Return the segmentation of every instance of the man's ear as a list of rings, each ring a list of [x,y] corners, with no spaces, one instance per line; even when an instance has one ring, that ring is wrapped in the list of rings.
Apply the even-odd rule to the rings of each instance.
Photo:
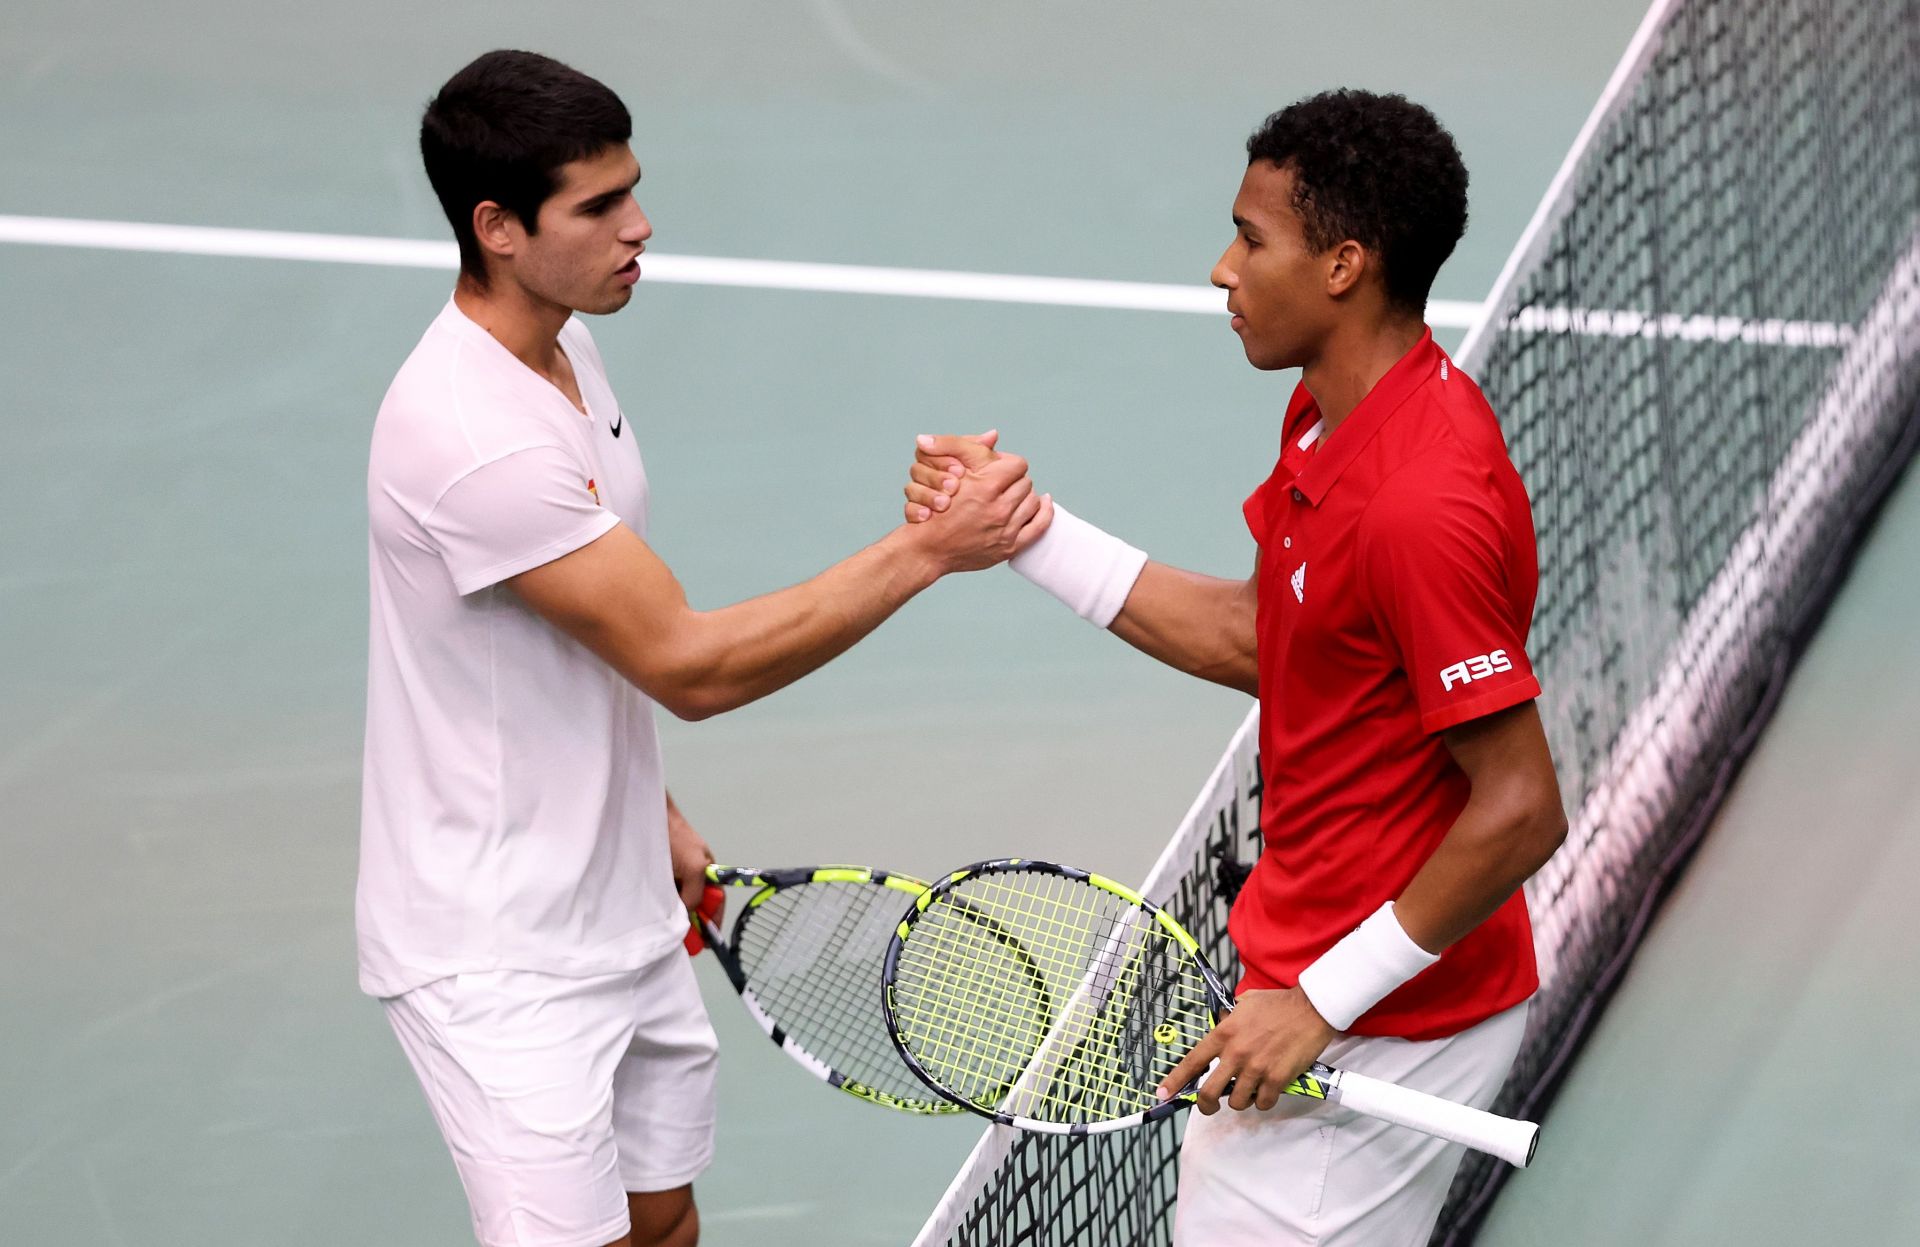
[[[1373,264],[1373,256],[1363,245],[1349,238],[1340,243],[1328,253],[1328,261],[1326,290],[1330,297],[1339,298],[1356,289]]]
[[[511,257],[516,251],[518,239],[523,232],[515,215],[493,200],[479,202],[473,209],[472,224],[475,237],[481,250],[501,258]]]

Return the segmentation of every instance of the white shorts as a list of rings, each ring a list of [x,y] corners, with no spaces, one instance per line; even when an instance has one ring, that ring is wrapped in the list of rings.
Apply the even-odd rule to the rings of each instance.
[[[630,1230],[626,1192],[664,1191],[689,1184],[712,1160],[718,1047],[686,954],[677,946],[641,970],[579,979],[521,970],[458,974],[381,1002],[425,1092],[468,1197],[476,1236],[485,1247],[602,1247]]]
[[[1273,1110],[1222,1111],[1210,1117],[1191,1110],[1182,1144],[1174,1234],[1174,1247],[1425,1247],[1465,1148],[1320,1101],[1284,1096]],[[1335,1041],[1322,1058],[1326,1063],[1483,1108],[1489,1106],[1507,1077],[1525,1030],[1528,1007],[1524,1002],[1452,1037],[1428,1041],[1349,1036]]]

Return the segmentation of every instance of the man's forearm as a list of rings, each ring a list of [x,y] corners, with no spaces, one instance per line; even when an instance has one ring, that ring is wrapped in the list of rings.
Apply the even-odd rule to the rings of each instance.
[[[712,611],[687,611],[663,646],[663,677],[673,693],[662,701],[683,718],[698,719],[742,706],[787,686],[842,654],[940,577],[934,563],[895,532],[803,583]]]
[[[1470,801],[1441,844],[1398,898],[1385,904],[1300,973],[1298,986],[1323,1019],[1336,1030],[1348,1030],[1368,1009],[1437,960],[1440,953],[1494,913],[1550,855],[1564,825],[1555,810]]]
[[[1491,916],[1558,848],[1566,827],[1551,759],[1535,706],[1530,701],[1447,730],[1446,746],[1472,785],[1468,801],[1437,848],[1402,891],[1301,972],[1299,986],[1330,1025],[1343,1031],[1368,1009],[1436,960],[1439,954]]]
[[[1104,627],[1141,651],[1188,674],[1257,696],[1258,684],[1255,639],[1255,582],[1230,581],[1188,572],[1150,561],[1144,552],[1059,507],[1051,530],[1022,555],[1012,560],[1012,569],[1089,621]],[[947,473],[972,472],[994,461],[993,434],[982,438],[923,437],[907,490],[909,523],[925,522],[946,503],[943,493],[954,489],[957,475],[940,484]]]
[[[1489,917],[1547,861],[1562,840],[1567,825],[1556,800],[1512,801],[1470,799],[1446,837],[1395,902],[1395,913],[1412,941],[1436,954],[1460,939]]]
[[[1252,583],[1211,577],[1150,561],[1146,564],[1109,631],[1150,656],[1188,674],[1254,695],[1258,689],[1255,637],[1255,592]]]
[[[680,718],[701,719],[763,697],[815,670],[863,638],[907,601],[948,572],[977,570],[1012,557],[1044,535],[1051,513],[1048,501],[1033,492],[1024,460],[1010,455],[983,470],[955,499],[953,511],[935,524],[903,527],[803,584],[713,611],[695,611],[669,568],[630,527],[619,525],[575,551],[513,577],[508,583],[535,612],[599,656],[621,675]]]

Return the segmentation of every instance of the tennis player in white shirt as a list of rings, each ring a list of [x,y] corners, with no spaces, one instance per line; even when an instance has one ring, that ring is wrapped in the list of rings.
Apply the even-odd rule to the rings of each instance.
[[[991,567],[1039,538],[1052,514],[1015,457],[974,476],[938,522],[903,526],[807,582],[714,611],[693,610],[671,571],[647,545],[647,484],[633,423],[618,404],[589,331],[574,313],[610,314],[630,301],[651,227],[632,193],[640,177],[627,109],[604,84],[532,52],[491,52],[458,72],[427,107],[420,138],[427,171],[459,242],[462,269],[453,294],[398,373],[377,415],[369,466],[371,621],[358,916],[360,985],[382,1001],[450,1149],[485,1247],[689,1247],[699,1236],[691,1183],[713,1154],[715,1041],[680,944],[712,854],[666,793],[653,707],[693,720],[720,713],[781,689],[843,652],[945,573]]]

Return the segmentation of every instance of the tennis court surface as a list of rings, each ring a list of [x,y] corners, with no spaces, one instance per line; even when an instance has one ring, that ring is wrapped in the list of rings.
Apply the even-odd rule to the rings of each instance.
[[[1034,6],[585,4],[536,15],[501,6],[147,4],[84,11],[36,0],[12,6],[0,50],[0,366],[7,440],[0,482],[0,982],[0,1242],[460,1244],[471,1240],[454,1171],[377,1008],[354,992],[351,917],[366,627],[364,474],[371,417],[392,372],[446,296],[450,247],[413,147],[419,106],[450,71],[489,46],[536,46],[607,80],[631,105],[664,278],[594,331],[649,459],[656,543],[703,606],[806,577],[885,530],[915,432],[1000,427],[1046,489],[1170,563],[1238,575],[1252,557],[1238,503],[1266,473],[1289,378],[1254,375],[1205,299],[1249,129],[1270,109],[1331,84],[1405,91],[1453,127],[1474,176],[1472,229],[1436,288],[1435,330],[1493,397],[1534,497],[1544,571],[1535,655],[1576,834],[1534,895],[1548,985],[1505,1109],[1545,1114],[1541,1161],[1500,1190],[1488,1165],[1466,1167],[1440,1236],[1500,1243],[1909,1242],[1919,1218],[1910,1062],[1915,931],[1898,888],[1914,851],[1912,566],[1920,512],[1897,478],[1911,451],[1920,322],[1920,8],[1910,0],[1537,7],[1261,4]],[[822,675],[736,716],[663,728],[674,795],[724,859],[863,862],[923,873],[1002,853],[1040,854],[1142,881],[1229,967],[1214,854],[1254,855],[1250,753],[1222,753],[1246,701],[1153,668],[1004,575],[946,584]],[[824,1089],[791,1069],[702,965],[725,1060],[719,1161],[699,1188],[707,1243],[1165,1243],[1177,1127],[1073,1144],[981,1136],[975,1120],[898,1118]],[[956,299],[928,272],[1001,275]],[[1350,67],[1322,50],[1337,30],[1366,45]],[[1125,283],[1089,293],[1028,278]]]

